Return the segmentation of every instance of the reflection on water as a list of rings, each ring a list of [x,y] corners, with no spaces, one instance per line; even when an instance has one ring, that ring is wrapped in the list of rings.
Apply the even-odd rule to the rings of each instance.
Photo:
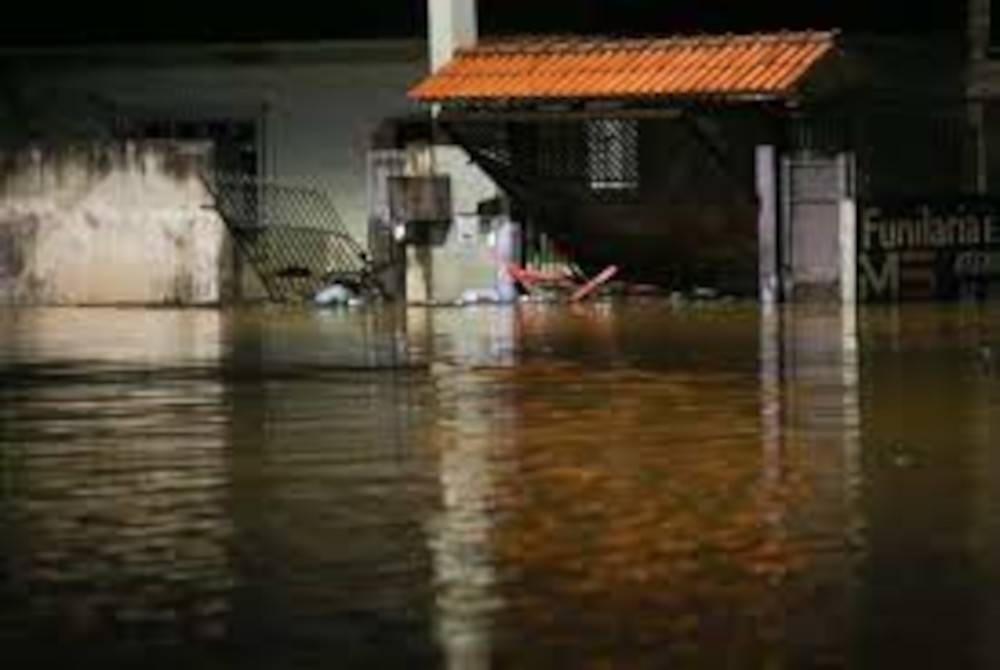
[[[1000,461],[993,436],[1000,351],[993,339],[1000,312],[989,306],[757,311],[753,306],[716,305],[684,308],[647,304],[317,314],[294,311],[38,310],[0,313],[0,645],[27,658],[99,665],[299,667],[997,667],[1000,649],[990,636],[1000,613]]]

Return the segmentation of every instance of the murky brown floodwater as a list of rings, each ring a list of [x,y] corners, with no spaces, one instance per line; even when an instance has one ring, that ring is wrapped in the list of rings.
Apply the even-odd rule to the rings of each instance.
[[[1000,667],[1000,307],[965,306],[864,309],[855,320],[835,311],[797,310],[760,317],[753,306],[668,307],[501,308],[352,314],[251,311],[34,310],[0,313],[0,650],[22,668],[44,660],[90,666],[306,668],[781,667]]]

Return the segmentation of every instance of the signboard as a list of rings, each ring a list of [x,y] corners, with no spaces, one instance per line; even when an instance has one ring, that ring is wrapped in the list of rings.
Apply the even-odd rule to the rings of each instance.
[[[859,299],[863,301],[885,301],[931,299],[943,300],[986,296],[994,284],[1000,283],[1000,202],[983,198],[968,197],[945,200],[896,202],[869,206],[863,209],[858,228],[858,281]]]

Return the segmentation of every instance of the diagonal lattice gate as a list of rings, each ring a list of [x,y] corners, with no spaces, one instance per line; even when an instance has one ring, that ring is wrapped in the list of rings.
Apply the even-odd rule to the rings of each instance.
[[[215,176],[204,180],[215,201],[215,207],[235,240],[238,251],[258,274],[270,299],[279,302],[308,300],[323,288],[334,283],[341,283],[356,292],[364,294],[381,294],[381,290],[364,250],[348,232],[331,200],[321,189],[243,176]]]

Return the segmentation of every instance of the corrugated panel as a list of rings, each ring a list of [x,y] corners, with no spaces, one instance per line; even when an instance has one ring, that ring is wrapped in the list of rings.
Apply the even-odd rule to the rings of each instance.
[[[779,97],[788,94],[810,69],[834,47],[833,32],[798,32],[790,33],[614,40],[586,38],[513,39],[483,44],[459,52],[454,59],[408,92],[412,99],[433,102],[520,99],[619,98],[642,97],[764,96]]]

